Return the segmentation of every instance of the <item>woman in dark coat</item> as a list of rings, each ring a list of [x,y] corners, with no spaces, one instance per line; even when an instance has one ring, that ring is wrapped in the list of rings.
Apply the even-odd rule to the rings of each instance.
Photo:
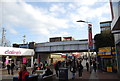
[[[57,61],[54,65],[54,67],[56,72],[57,78],[59,76],[58,73],[59,69],[59,65]]]
[[[14,61],[12,61],[10,69],[11,69],[11,73],[13,76],[14,65],[15,67]]]
[[[83,68],[83,64],[82,66],[81,61],[79,61],[78,64],[79,76],[80,77],[82,77]]]
[[[70,70],[72,73],[72,79],[75,79],[75,74],[77,70],[77,65],[75,61],[72,61],[72,64],[70,66]]]
[[[95,73],[97,68],[96,62],[97,61],[93,61],[93,67]]]
[[[8,62],[7,66],[8,74],[10,74],[10,64]]]
[[[87,60],[86,65],[87,71],[89,71],[89,64]]]

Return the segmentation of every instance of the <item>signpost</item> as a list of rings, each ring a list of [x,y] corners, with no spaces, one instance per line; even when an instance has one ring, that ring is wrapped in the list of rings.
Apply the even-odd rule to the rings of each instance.
[[[92,36],[92,24],[89,24],[90,22],[85,21],[81,20],[76,21],[79,22],[83,22],[88,24],[88,54],[89,65],[90,67],[90,50],[93,49],[93,45]],[[90,71],[91,73],[91,69],[89,67]]]

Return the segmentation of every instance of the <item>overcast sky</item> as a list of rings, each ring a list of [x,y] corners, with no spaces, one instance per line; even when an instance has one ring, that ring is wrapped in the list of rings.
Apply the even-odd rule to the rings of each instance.
[[[2,2],[0,2],[0,30],[1,30],[3,26],[6,30],[6,39],[10,41],[12,43],[23,43],[23,35],[26,35],[26,42],[30,42],[33,41],[39,43],[45,42],[49,41],[49,38],[52,37],[66,37],[71,36],[77,40],[83,39],[87,39],[88,37],[88,31],[87,24],[85,23],[75,22],[78,20],[84,20],[92,23],[92,27],[93,37],[95,36],[93,35],[100,33],[100,24],[98,23],[105,21],[110,21],[111,19],[111,14],[109,0],[106,0],[103,2],[99,0],[28,0],[30,1],[26,0],[2,0]],[[2,32],[0,31],[0,32],[1,34]]]

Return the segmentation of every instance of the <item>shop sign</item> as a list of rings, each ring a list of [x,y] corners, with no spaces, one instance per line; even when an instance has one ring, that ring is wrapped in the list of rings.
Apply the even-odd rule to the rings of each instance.
[[[66,58],[66,55],[61,55],[61,57]]]
[[[61,55],[53,55],[52,53],[51,58],[61,58]]]
[[[116,54],[115,49],[115,47],[112,47],[112,54],[115,55]]]
[[[72,56],[79,57],[81,55],[79,54],[72,54]]]
[[[11,50],[13,51],[10,50],[8,50],[3,53],[8,54],[21,54],[21,51],[17,51]]]
[[[99,48],[98,56],[99,55],[111,55],[112,51],[111,53],[111,47],[102,47],[104,48]]]
[[[34,50],[30,49],[19,48],[7,47],[0,47],[1,51],[0,49],[0,55],[4,55],[8,56],[6,55],[11,56],[33,56],[34,54]]]
[[[114,56],[101,56],[101,58],[112,58]]]

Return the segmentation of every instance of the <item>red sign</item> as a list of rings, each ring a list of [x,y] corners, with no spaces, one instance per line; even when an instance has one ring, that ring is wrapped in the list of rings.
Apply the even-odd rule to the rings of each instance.
[[[27,58],[23,58],[23,63],[27,63]]]
[[[61,57],[66,58],[66,55],[61,55]]]
[[[72,54],[72,56],[73,56],[77,57],[81,55],[79,54]]]
[[[93,47],[92,34],[92,25],[90,24],[88,24],[88,42],[89,48],[92,48]]]

